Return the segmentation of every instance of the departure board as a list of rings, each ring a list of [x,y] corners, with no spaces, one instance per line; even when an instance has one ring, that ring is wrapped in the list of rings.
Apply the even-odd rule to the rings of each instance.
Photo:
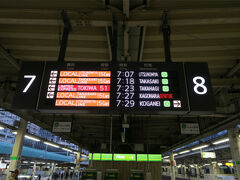
[[[113,78],[113,99],[114,107],[124,112],[129,111],[129,112],[133,111],[137,112],[138,110],[142,113],[146,112],[149,110],[156,111],[154,112],[163,111],[160,113],[177,112],[186,112],[189,110],[187,102],[186,90],[183,67],[183,63],[173,63],[169,64],[161,63],[120,63],[114,68],[112,80]]]
[[[17,91],[13,104],[15,109],[33,109],[45,113],[86,113],[117,114],[122,113],[145,114],[185,114],[193,111],[197,113],[208,113],[214,111],[214,103],[209,103],[212,107],[203,108],[202,103],[195,102],[195,99],[199,101],[204,98],[213,101],[211,90],[211,84],[206,63],[186,63],[175,63],[153,62],[148,63],[128,62],[119,62],[115,63],[109,62],[48,62],[34,63],[24,62],[22,68]],[[25,100],[25,104],[19,101]]]

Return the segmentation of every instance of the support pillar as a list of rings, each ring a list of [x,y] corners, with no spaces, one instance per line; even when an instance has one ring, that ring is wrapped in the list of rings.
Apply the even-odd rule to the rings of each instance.
[[[81,156],[82,149],[79,147],[79,149],[77,153],[75,154],[77,154],[76,159],[76,164],[74,174],[75,178],[76,176],[78,180],[80,175],[80,170]]]
[[[218,170],[217,167],[218,169],[217,162],[214,162],[213,164],[212,162],[213,174],[218,174]]]
[[[184,165],[184,177],[187,179],[188,178],[187,173],[187,167],[188,166]]]
[[[55,172],[55,164],[53,162],[51,165],[50,176],[50,180],[52,180],[53,173]]]
[[[171,180],[176,180],[175,169],[175,165],[173,153],[172,151],[170,154],[170,162],[171,176]]]
[[[200,180],[200,169],[198,165],[196,165],[196,170],[197,180]]]
[[[35,160],[33,167],[32,174],[33,179],[34,178],[36,174],[36,170],[37,162]]]
[[[14,144],[12,149],[12,153],[10,157],[10,162],[9,169],[7,173],[7,177],[10,178],[11,176],[11,172],[8,172],[17,169],[18,165],[18,164],[20,160],[24,138],[25,132],[26,134],[27,121],[23,119],[21,119],[20,122],[19,129],[18,127],[17,133]]]
[[[230,146],[232,157],[232,159],[234,164],[235,174],[234,172],[235,178],[236,179],[240,179],[240,142],[239,131],[237,126],[233,127],[232,127],[228,129],[228,134]]]

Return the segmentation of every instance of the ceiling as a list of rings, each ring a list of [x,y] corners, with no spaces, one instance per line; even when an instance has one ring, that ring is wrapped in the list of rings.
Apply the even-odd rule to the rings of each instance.
[[[168,21],[171,28],[170,40],[172,60],[174,62],[188,61],[195,62],[208,62],[217,106],[217,112],[210,116],[170,116],[163,115],[153,116],[129,116],[130,129],[126,129],[126,143],[121,143],[122,121],[121,116],[98,115],[60,114],[48,114],[17,112],[27,119],[51,131],[53,120],[73,121],[73,133],[60,134],[65,138],[92,151],[109,151],[111,124],[112,119],[112,140],[114,152],[135,152],[134,144],[143,144],[145,153],[164,152],[175,144],[192,138],[192,136],[180,134],[179,122],[199,122],[201,131],[204,132],[239,111],[240,97],[240,73],[237,65],[240,58],[240,0],[234,0],[181,0],[89,0],[37,0],[33,1],[27,0],[1,0],[0,11],[0,74],[1,86],[0,91],[1,105],[9,110],[16,83],[19,66],[23,61],[57,61],[64,27],[60,13],[64,8],[72,25],[67,46],[65,61],[112,61],[111,45],[112,41],[111,35],[113,22],[113,13],[117,16],[118,31],[117,42],[117,60],[150,62],[155,61],[165,61],[163,41],[163,36],[161,30],[162,16],[164,10],[168,12]]]

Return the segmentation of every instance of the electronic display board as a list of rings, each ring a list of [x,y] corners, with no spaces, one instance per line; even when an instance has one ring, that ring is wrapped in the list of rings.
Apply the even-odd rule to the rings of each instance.
[[[102,153],[101,156],[101,160],[104,161],[112,161],[113,159],[113,154],[109,153]]]
[[[93,153],[92,160],[101,160],[101,154],[99,153]]]
[[[137,161],[148,161],[148,154],[137,154]]]
[[[113,154],[113,160],[116,161],[136,161],[136,154]]]
[[[202,112],[207,113],[213,111],[214,104],[212,104],[212,93],[210,79],[206,63],[183,63],[179,62],[175,63],[153,62],[144,63],[132,62],[119,62],[115,63],[109,62],[51,62],[39,63],[39,70],[32,68],[33,62],[30,67],[27,62],[23,66],[20,75],[20,80],[16,96],[13,104],[16,109],[31,109],[30,106],[34,109],[43,113],[98,113],[106,114],[110,113],[115,114],[123,113],[146,114],[185,114],[191,112]],[[21,92],[26,89],[36,97],[28,96],[33,99],[29,106],[24,107],[19,103],[19,99],[26,98],[26,94],[23,92]],[[33,75],[36,70],[36,79],[27,79],[31,81],[26,83],[24,77]],[[203,103],[206,99],[211,100],[210,107],[208,110],[208,103]],[[198,77],[204,78],[204,82],[200,82]],[[206,88],[208,93],[203,94]],[[203,68],[195,68],[197,67],[205,67]]]
[[[88,157],[90,161],[91,159],[92,161],[92,153],[89,153]]]
[[[157,162],[162,161],[162,155],[160,154],[148,154],[148,161],[154,161],[152,162],[156,161]]]

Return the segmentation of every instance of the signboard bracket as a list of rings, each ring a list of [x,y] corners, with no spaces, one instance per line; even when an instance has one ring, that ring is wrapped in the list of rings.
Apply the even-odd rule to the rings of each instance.
[[[165,58],[165,62],[169,62],[168,63],[172,62],[171,58],[170,45],[170,25],[168,23],[168,15],[167,11],[164,11],[163,14],[162,19],[161,30],[163,33],[164,46]]]
[[[68,39],[69,33],[71,32],[72,28],[71,24],[67,15],[65,11],[63,10],[61,11],[61,15],[64,25],[64,30],[62,35],[61,44],[58,60],[58,62],[63,62],[65,57],[66,50]]]

